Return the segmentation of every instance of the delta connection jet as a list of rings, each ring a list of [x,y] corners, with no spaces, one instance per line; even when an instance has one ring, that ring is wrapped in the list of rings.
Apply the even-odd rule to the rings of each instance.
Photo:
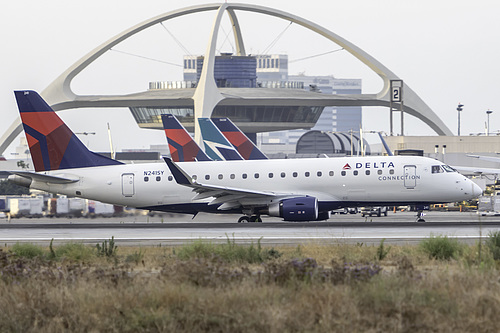
[[[16,91],[15,94],[36,172],[15,172],[8,178],[15,183],[44,191],[86,198],[114,204],[152,210],[193,214],[200,212],[243,214],[239,221],[260,221],[260,216],[264,214],[281,218],[286,221],[311,221],[327,219],[331,210],[343,207],[395,205],[421,205],[468,200],[481,195],[481,189],[471,181],[443,163],[429,158],[410,156],[380,156],[313,159],[252,160],[189,162],[175,162],[165,157],[165,163],[127,164],[103,157],[88,150],[42,98],[35,91]]]

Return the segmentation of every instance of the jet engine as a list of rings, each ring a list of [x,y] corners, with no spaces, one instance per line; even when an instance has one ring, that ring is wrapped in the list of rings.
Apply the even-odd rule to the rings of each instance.
[[[25,177],[24,177],[17,175],[9,175],[8,177],[8,181],[17,185],[29,188],[32,182],[32,179]]]
[[[313,221],[318,219],[318,202],[317,198],[313,197],[298,197],[296,198],[285,199],[277,203],[271,204],[269,207],[269,215],[283,218],[286,221]]]

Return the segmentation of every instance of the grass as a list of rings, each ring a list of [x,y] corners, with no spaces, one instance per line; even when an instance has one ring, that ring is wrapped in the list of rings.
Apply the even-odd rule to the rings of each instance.
[[[103,331],[154,331],[197,332],[201,331],[240,332],[264,331],[269,332],[305,331],[311,332],[352,331],[497,331],[496,320],[500,314],[500,289],[498,285],[499,267],[489,250],[483,251],[483,257],[493,264],[485,266],[475,261],[478,245],[462,245],[443,261],[423,250],[429,245],[385,247],[383,242],[374,246],[334,243],[327,245],[305,244],[295,247],[266,248],[259,243],[243,246],[229,239],[224,245],[198,241],[179,247],[120,247],[111,260],[99,254],[95,247],[72,243],[47,248],[28,244],[17,244],[0,250],[0,331],[74,332]],[[450,239],[432,237],[442,244],[436,248],[448,247]]]

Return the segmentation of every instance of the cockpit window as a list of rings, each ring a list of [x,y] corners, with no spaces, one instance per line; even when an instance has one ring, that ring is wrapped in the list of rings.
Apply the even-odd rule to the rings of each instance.
[[[440,165],[433,165],[432,167],[432,171],[433,175],[435,173],[442,173],[444,172]]]
[[[447,172],[455,172],[457,171],[453,168],[447,165],[442,165],[443,169]]]

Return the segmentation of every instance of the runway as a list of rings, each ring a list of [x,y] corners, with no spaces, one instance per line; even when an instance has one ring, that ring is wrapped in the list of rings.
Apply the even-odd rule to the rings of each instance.
[[[389,213],[387,217],[362,218],[359,214],[351,215],[335,215],[327,222],[283,222],[275,218],[264,218],[264,223],[253,223],[239,224],[234,222],[238,216],[232,215],[199,215],[193,220],[188,216],[135,216],[122,218],[80,219],[55,218],[27,219],[0,220],[0,243],[5,244],[24,242],[47,244],[53,239],[55,243],[78,242],[95,244],[113,236],[118,245],[179,245],[194,240],[201,239],[213,242],[225,242],[228,238],[238,243],[255,243],[260,240],[262,244],[275,245],[295,245],[305,243],[353,243],[378,244],[384,238],[386,243],[401,244],[415,243],[432,235],[455,237],[464,242],[474,242],[483,237],[487,236],[490,231],[500,230],[500,216],[481,217],[475,213],[445,212],[427,212],[425,223],[415,223],[414,213],[408,212]]]

